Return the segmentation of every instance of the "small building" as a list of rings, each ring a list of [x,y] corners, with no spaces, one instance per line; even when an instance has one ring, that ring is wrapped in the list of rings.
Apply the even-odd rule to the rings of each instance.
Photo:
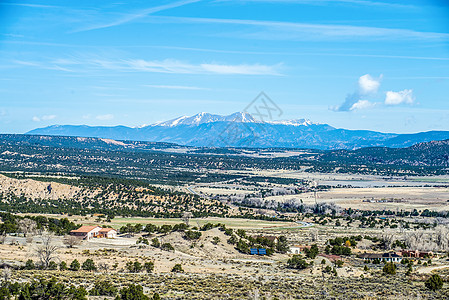
[[[301,249],[299,245],[293,245],[291,246],[290,247],[290,251],[288,251],[292,254],[299,254],[301,253]]]
[[[380,262],[384,261],[387,262],[394,262],[392,263],[401,262],[402,260],[402,256],[401,256],[396,253],[390,253],[364,253],[359,255],[359,257],[366,261],[374,262],[376,260]]]
[[[343,258],[341,256],[330,254],[321,254],[319,255],[326,258],[333,263],[337,262],[338,261],[343,261]]]
[[[311,246],[305,245],[293,245],[291,246],[290,247],[290,253],[293,254],[300,254],[307,248],[311,249]]]
[[[115,229],[111,228],[102,228],[99,232],[100,237],[111,238],[117,238],[117,231]]]
[[[79,228],[75,230],[70,231],[70,235],[76,236],[88,240],[92,238],[98,237],[100,234],[101,227],[97,226],[93,225],[95,226],[82,226]]]
[[[420,258],[431,257],[433,256],[433,252],[431,251],[427,251],[409,250],[404,250],[400,253],[405,257]]]

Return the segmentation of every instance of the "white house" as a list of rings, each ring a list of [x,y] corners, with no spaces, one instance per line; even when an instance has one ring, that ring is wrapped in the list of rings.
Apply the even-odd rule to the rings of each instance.
[[[294,245],[290,246],[290,253],[293,254],[300,254],[301,252],[301,246],[297,245]]]
[[[88,240],[92,238],[96,237],[100,235],[100,230],[102,230],[102,228],[98,226],[82,226],[78,229],[70,231],[70,235],[81,237],[84,239]]]
[[[366,261],[375,262],[373,261],[383,262],[381,261],[397,263],[402,261],[402,256],[399,255],[395,253],[364,253],[359,255],[359,257]]]

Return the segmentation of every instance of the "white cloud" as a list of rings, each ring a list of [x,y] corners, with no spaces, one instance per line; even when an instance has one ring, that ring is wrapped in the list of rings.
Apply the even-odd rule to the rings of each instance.
[[[340,112],[345,111],[353,111],[353,110],[370,108],[374,106],[374,104],[366,100],[362,100],[363,97],[377,93],[380,86],[380,81],[382,78],[381,74],[378,79],[373,78],[370,74],[366,74],[358,78],[358,89],[353,93],[347,95],[344,102],[340,105],[329,108],[334,111]]]
[[[350,107],[350,108],[351,111],[355,110],[366,109],[372,108],[377,105],[376,104],[376,103],[371,102],[367,100],[359,100]]]
[[[114,117],[114,115],[110,114],[107,114],[103,115],[97,115],[96,118],[98,120],[106,121],[107,120],[112,120]]]
[[[392,91],[388,91],[386,92],[385,105],[389,105],[412,104],[414,104],[413,103],[415,99],[413,95],[413,90],[409,89],[405,89],[405,90],[397,92]]]
[[[129,14],[127,14],[123,17],[109,23],[103,24],[94,25],[89,27],[80,29],[73,32],[80,32],[92,30],[112,27],[127,23],[147,16],[152,14],[158,12],[178,7],[197,2],[201,0],[183,0],[185,1],[180,1],[159,6],[149,8],[145,9]]]
[[[32,120],[35,122],[46,121],[52,120],[56,118],[56,115],[45,115],[40,117],[36,116],[33,116]]]
[[[41,117],[43,118],[42,119],[43,121],[52,120],[56,118],[56,115],[45,115]]]
[[[361,94],[365,95],[372,94],[377,92],[380,85],[380,81],[382,77],[382,74],[378,79],[374,79],[371,75],[367,74],[362,76],[361,76],[358,81],[360,92]]]

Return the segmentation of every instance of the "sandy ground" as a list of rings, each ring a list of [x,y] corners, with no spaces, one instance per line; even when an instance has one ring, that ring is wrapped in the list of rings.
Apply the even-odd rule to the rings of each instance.
[[[349,208],[369,210],[386,209],[394,210],[398,209],[409,210],[417,209],[422,210],[426,209],[440,211],[449,209],[449,188],[421,187],[387,187],[385,188],[336,188],[329,191],[321,192],[317,193],[317,202],[333,202],[344,208]],[[311,204],[315,203],[314,193],[303,193],[305,194],[282,196],[275,196],[265,198],[271,200],[283,201],[289,199],[296,199],[301,200],[307,204]]]

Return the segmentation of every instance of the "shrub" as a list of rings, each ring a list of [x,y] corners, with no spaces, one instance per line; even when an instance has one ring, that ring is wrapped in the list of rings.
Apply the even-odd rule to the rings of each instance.
[[[391,275],[395,275],[396,273],[396,265],[394,263],[390,262],[391,263],[386,263],[383,268],[383,270],[384,274]]]
[[[48,266],[48,269],[51,270],[57,270],[58,266],[56,262],[52,261],[51,261]]]
[[[235,235],[233,235],[228,239],[227,243],[233,245],[235,245],[238,241]]]
[[[35,269],[35,265],[33,261],[34,260],[28,259],[25,264],[24,269],[27,270],[31,270]]]
[[[144,268],[147,273],[151,273],[154,269],[154,262],[145,262],[144,264]]]
[[[236,247],[236,249],[240,252],[249,254],[248,253],[250,252],[249,245],[242,239],[240,239],[237,244]]]
[[[183,273],[184,271],[181,265],[182,264],[174,264],[176,265],[172,268],[171,272],[179,273]]]
[[[71,262],[70,267],[69,269],[73,271],[78,271],[80,268],[80,264],[78,260],[76,259],[75,259]]]
[[[441,278],[438,274],[434,274],[428,278],[425,282],[425,286],[429,289],[434,291],[442,288],[443,286],[443,282]]]
[[[83,262],[82,267],[83,270],[90,271],[96,271],[97,269],[95,265],[95,262],[91,259],[87,259],[87,260]]]
[[[115,286],[111,283],[107,281],[99,281],[95,282],[94,287],[90,290],[89,294],[93,296],[114,296],[117,294],[118,290],[116,286]]]
[[[150,244],[154,247],[159,248],[161,244],[160,243],[159,239],[157,238],[153,238],[152,240],[152,244]]]
[[[315,244],[313,244],[310,248],[306,248],[304,249],[306,257],[307,257],[311,259],[315,259],[318,254],[319,250],[317,245]]]
[[[161,249],[163,250],[170,251],[174,251],[174,247],[169,243],[165,243],[161,245]]]
[[[126,263],[126,269],[131,273],[137,273],[141,271],[142,269],[142,264],[140,262],[136,261],[132,262],[130,261]]]
[[[154,293],[154,294],[152,298],[154,300],[160,300],[160,297],[158,293]]]
[[[125,287],[120,290],[120,294],[118,298],[122,300],[149,300],[149,297],[147,296],[143,293],[143,286],[131,284],[126,287]]]
[[[159,233],[168,233],[172,231],[172,226],[170,225],[165,224],[163,225],[159,228]]]
[[[185,239],[188,240],[196,240],[200,238],[202,234],[201,232],[197,231],[187,230],[189,231],[185,231],[184,236]]]
[[[61,261],[59,265],[59,268],[61,271],[66,270],[68,269],[67,264],[65,261]]]
[[[220,244],[220,238],[216,236],[214,237],[213,238],[212,242],[214,245],[218,245],[219,242]]]
[[[304,269],[308,267],[308,263],[303,259],[301,255],[293,255],[293,257],[288,260],[287,263],[287,264],[289,268],[298,269]]]
[[[340,260],[337,260],[335,263],[338,268],[341,268],[343,266],[344,262]]]
[[[149,245],[149,243],[148,239],[141,237],[140,236],[136,242],[136,244],[140,244],[140,243],[144,244]]]
[[[207,231],[214,228],[215,226],[211,223],[206,223],[206,224],[202,226],[200,230],[203,231]]]

